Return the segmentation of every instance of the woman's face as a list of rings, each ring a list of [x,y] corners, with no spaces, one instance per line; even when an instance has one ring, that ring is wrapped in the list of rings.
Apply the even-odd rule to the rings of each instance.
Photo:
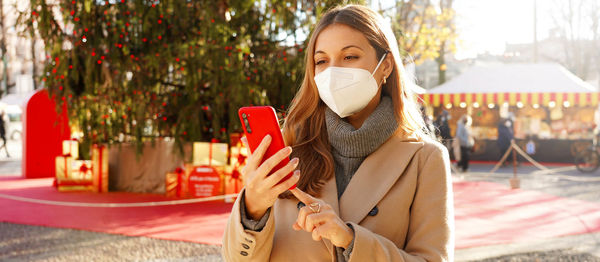
[[[375,49],[369,43],[365,36],[360,32],[346,25],[340,24],[331,24],[321,31],[316,40],[315,45],[314,63],[315,65],[315,75],[323,71],[331,66],[340,67],[348,67],[364,69],[372,73],[376,67],[378,62]],[[382,83],[385,73],[390,66],[390,59],[386,58],[386,60],[373,75],[378,84]]]

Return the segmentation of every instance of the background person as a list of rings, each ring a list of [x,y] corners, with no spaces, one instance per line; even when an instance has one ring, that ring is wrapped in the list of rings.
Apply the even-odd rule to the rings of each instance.
[[[472,123],[472,118],[468,115],[463,115],[459,121],[458,120],[456,138],[458,139],[460,146],[460,151],[461,155],[460,160],[458,163],[458,167],[464,172],[467,172],[469,167],[470,154],[473,149],[474,143],[474,139],[472,135],[471,127]]]
[[[4,148],[7,157],[10,157],[10,155],[7,148],[6,131],[7,130],[6,126],[7,124],[5,121],[5,113],[6,112],[2,111],[0,113],[0,138],[2,139],[3,143],[0,149]]]
[[[500,151],[500,158],[498,159],[501,159],[511,146],[511,142],[514,138],[514,134],[512,128],[512,124],[510,120],[506,119],[501,119],[498,124],[497,128],[498,134],[497,145]],[[509,161],[504,161],[503,165],[507,165]]]

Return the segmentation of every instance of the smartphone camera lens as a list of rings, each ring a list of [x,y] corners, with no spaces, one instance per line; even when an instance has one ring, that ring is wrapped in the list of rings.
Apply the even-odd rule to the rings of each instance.
[[[247,133],[252,133],[251,126],[250,128],[249,122],[247,118],[247,115],[246,114],[242,114],[243,121],[246,128]]]

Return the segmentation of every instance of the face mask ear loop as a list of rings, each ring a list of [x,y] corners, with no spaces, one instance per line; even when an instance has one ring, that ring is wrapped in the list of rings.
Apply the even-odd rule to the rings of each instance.
[[[374,74],[382,63],[386,57],[388,52],[389,51],[386,51],[378,63],[375,69],[371,75],[373,76]]]

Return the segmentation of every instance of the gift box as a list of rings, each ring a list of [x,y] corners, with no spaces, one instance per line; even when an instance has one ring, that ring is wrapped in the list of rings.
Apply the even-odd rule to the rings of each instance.
[[[189,174],[188,179],[188,183],[187,187],[189,196],[196,198],[205,197],[210,197],[220,195],[222,191],[222,185],[221,172],[217,168],[210,166],[194,166]]]
[[[82,180],[87,180],[92,181],[93,177],[92,166],[92,161],[90,160],[75,160],[72,162],[71,171],[71,176],[73,179]]]
[[[232,146],[230,149],[230,166],[238,167],[244,165],[248,154],[248,149],[240,144],[236,146]]]
[[[74,159],[78,159],[79,157],[78,147],[79,145],[77,140],[63,140],[62,145],[62,154],[65,155],[70,155]]]
[[[104,192],[108,192],[108,148],[104,145],[92,145],[92,177],[94,187],[94,191],[102,193]]]
[[[244,185],[240,171],[236,168],[233,168],[232,171],[227,174],[224,178],[224,194],[227,195],[235,194],[239,194]],[[230,203],[234,202],[236,197],[227,197],[226,199],[225,197],[225,202]]]
[[[167,197],[185,197],[188,190],[183,190],[185,189],[183,181],[187,178],[186,175],[185,169],[181,168],[177,168],[174,172],[170,172],[166,174],[165,181],[165,193]]]
[[[228,150],[228,144],[224,143],[202,142],[193,142],[193,160],[192,162],[194,166],[223,166],[227,164]]]
[[[81,191],[94,191],[94,188],[93,181],[91,180],[67,179],[69,180],[57,180],[56,182],[56,186],[59,192]]]
[[[70,156],[57,156],[55,159],[55,175],[58,181],[59,180],[66,180],[72,178],[72,166],[73,158]]]
[[[223,177],[224,185],[224,194],[227,195],[235,194],[239,194],[244,185],[243,178],[241,174],[241,170],[245,164],[247,158],[248,152],[246,147],[242,143],[240,139],[242,134],[231,134],[230,137],[231,144],[230,153],[230,164],[227,171],[225,176]],[[236,197],[226,197],[224,202],[234,202]]]

